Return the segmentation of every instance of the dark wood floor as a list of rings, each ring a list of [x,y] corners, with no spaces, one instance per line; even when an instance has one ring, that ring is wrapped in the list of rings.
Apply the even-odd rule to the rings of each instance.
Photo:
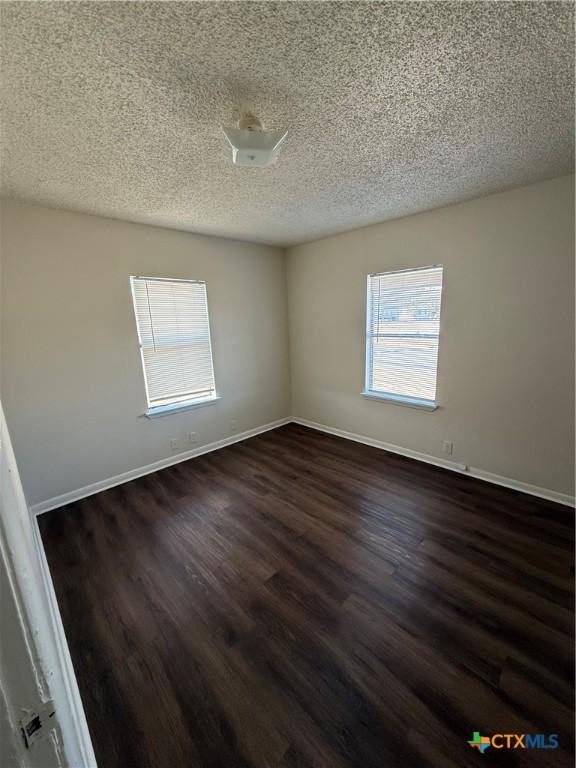
[[[380,768],[419,766],[451,768],[494,764],[516,766],[571,766],[573,762],[573,510],[292,424],[224,449],[166,469],[41,516],[40,526],[100,768]],[[473,733],[558,733],[560,749],[489,750],[484,756],[467,744]]]

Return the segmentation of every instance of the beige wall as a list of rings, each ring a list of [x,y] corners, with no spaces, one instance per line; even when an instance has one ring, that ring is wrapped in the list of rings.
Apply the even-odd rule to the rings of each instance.
[[[574,493],[574,177],[569,176],[339,235],[288,250],[288,274],[293,415],[441,458],[442,440],[454,441],[454,460],[519,481],[568,494]],[[371,272],[443,263],[445,268],[437,397],[441,407],[432,413],[363,398],[366,275]]]
[[[285,269],[285,256],[280,249],[19,204],[5,200],[2,206],[2,264],[3,400],[28,503],[34,504],[193,448],[187,441],[188,432],[195,431],[200,445],[231,436],[231,420],[237,421],[236,432],[245,431],[290,415]],[[209,406],[154,419],[143,418],[146,402],[128,276],[137,274],[203,279],[207,282],[216,383],[221,400]],[[178,452],[170,451],[170,438],[179,438]]]
[[[179,438],[178,453],[232,435],[231,420],[239,433],[291,415],[442,458],[442,440],[454,441],[454,460],[492,473],[562,493],[573,494],[574,352],[574,216],[573,177],[566,177],[355,231],[290,249],[287,256],[290,321],[290,365],[288,346],[284,252],[279,249],[8,202],[2,204],[2,251],[3,399],[29,504],[34,504],[174,455],[169,439]],[[430,413],[362,398],[364,362],[365,286],[367,272],[433,264],[445,265],[438,389],[439,410]],[[201,278],[207,281],[217,388],[223,397],[217,404],[152,420],[144,418],[145,396],[128,281],[130,274]],[[187,444],[188,432],[197,432],[198,446]],[[293,402],[290,409],[290,370]]]

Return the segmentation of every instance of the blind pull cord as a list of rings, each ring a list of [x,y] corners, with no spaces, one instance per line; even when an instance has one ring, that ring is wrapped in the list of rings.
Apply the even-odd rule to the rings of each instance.
[[[147,302],[149,315],[150,324],[152,335],[154,352],[157,351],[156,347],[154,327],[151,314],[151,310],[150,303],[148,285],[148,281],[145,281],[147,298]]]
[[[380,334],[380,308],[381,288],[382,290],[381,281],[381,277],[378,280],[378,290],[377,313],[377,337],[379,340]]]

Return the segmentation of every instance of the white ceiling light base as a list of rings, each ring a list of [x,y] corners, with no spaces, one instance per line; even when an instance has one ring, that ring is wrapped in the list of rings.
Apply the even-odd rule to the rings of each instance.
[[[264,131],[260,121],[252,115],[245,115],[239,122],[238,128],[222,128],[226,139],[226,154],[233,164],[242,167],[266,167],[275,163],[282,145],[287,136],[287,130]]]

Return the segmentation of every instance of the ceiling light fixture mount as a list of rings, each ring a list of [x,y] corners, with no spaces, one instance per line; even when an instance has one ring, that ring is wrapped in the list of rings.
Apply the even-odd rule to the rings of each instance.
[[[234,165],[245,167],[268,167],[276,162],[280,148],[288,134],[288,130],[264,130],[261,121],[249,112],[240,117],[237,128],[229,128],[223,127],[223,131],[226,138],[226,153]]]

